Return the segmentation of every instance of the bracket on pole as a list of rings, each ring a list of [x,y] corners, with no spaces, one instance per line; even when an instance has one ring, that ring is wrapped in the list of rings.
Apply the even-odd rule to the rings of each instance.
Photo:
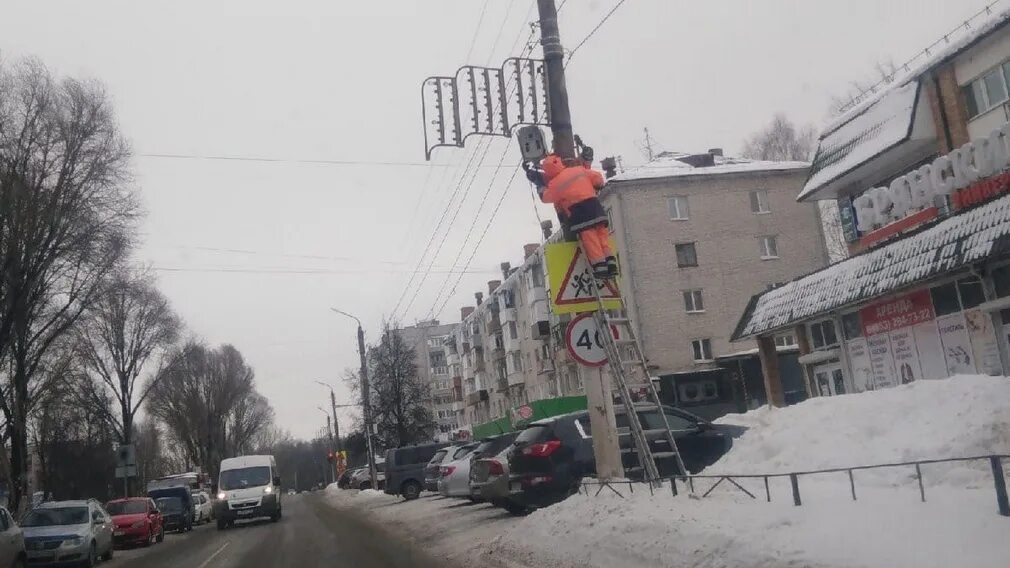
[[[514,127],[525,124],[549,126],[549,108],[544,60],[524,58],[508,58],[501,68],[466,66],[459,68],[454,76],[431,76],[422,81],[422,109],[426,159],[430,160],[433,149],[440,146],[464,147],[466,138],[472,135],[485,135],[511,137]]]

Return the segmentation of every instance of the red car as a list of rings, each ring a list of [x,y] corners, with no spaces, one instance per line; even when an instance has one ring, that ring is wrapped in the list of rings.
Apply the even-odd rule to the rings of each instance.
[[[164,538],[164,530],[162,514],[157,508],[153,500],[146,497],[120,499],[111,501],[106,504],[106,509],[112,517],[114,528],[113,539],[116,546],[131,544],[140,544],[146,547],[155,542],[162,542]]]

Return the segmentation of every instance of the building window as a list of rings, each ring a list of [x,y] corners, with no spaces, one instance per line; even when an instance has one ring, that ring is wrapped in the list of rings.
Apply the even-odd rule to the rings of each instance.
[[[692,341],[693,357],[695,362],[705,362],[710,361],[713,359],[710,339],[706,338],[696,339]]]
[[[930,292],[936,316],[941,316],[958,312],[961,308],[959,302],[955,283],[952,282],[947,284],[942,285],[931,288]]]
[[[515,373],[520,373],[523,371],[523,365],[522,356],[521,352],[517,351],[511,354],[512,360],[512,365]]]
[[[778,347],[791,347],[796,345],[795,337],[791,334],[783,334],[775,336],[775,345]]]
[[[749,192],[751,208],[752,212],[758,214],[769,213],[770,209],[768,203],[768,195],[767,190],[762,189],[760,190],[753,190]]]
[[[689,215],[688,198],[685,196],[674,196],[669,198],[668,199],[668,209],[671,220],[685,220],[689,219]]]
[[[688,313],[695,313],[704,312],[703,298],[701,289],[696,289],[694,290],[687,290],[683,291],[683,295],[685,304],[685,308]]]
[[[962,88],[967,104],[968,115],[969,119],[985,113],[994,108],[1008,101],[1008,90],[1007,86],[1010,81],[1010,62],[1006,62],[986,73]]]
[[[759,238],[761,257],[763,259],[773,259],[778,258],[777,240],[776,236],[763,236]]]
[[[957,285],[963,309],[969,309],[974,308],[981,304],[985,301],[984,292],[982,286],[981,280],[974,278],[966,278],[958,281]]]
[[[842,315],[842,328],[844,337],[846,340],[850,340],[862,337],[861,320],[858,312],[851,313]]]
[[[698,266],[697,256],[696,252],[695,243],[683,243],[675,245],[677,257],[678,267],[694,267]]]
[[[834,324],[830,319],[810,324],[809,328],[814,349],[820,349],[835,346],[838,342]]]
[[[514,340],[518,338],[517,326],[515,321],[508,321],[508,329],[510,338]]]

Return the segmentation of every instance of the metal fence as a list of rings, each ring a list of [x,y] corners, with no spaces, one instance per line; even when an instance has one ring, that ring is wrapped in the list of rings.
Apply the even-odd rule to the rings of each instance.
[[[1003,467],[1003,460],[1010,459],[1009,455],[986,455],[969,457],[925,460],[790,472],[786,473],[697,475],[673,476],[662,479],[670,484],[672,495],[679,495],[678,482],[683,483],[691,494],[696,494],[696,480],[701,483],[707,480],[716,480],[701,494],[702,498],[709,496],[715,488],[726,482],[753,499],[759,499],[756,495],[742,486],[737,480],[750,479],[762,479],[766,501],[771,502],[772,496],[769,484],[769,479],[780,478],[789,478],[794,506],[802,506],[800,478],[806,476],[834,473],[847,473],[852,500],[857,500],[857,491],[854,471],[893,468],[913,468],[918,486],[921,501],[926,502],[926,491],[922,475],[922,466],[930,464],[983,461],[989,462],[999,515],[1010,517],[1010,502]],[[646,487],[652,494],[657,490],[653,485],[642,481],[621,480],[617,481],[583,480],[579,489],[590,495],[590,486],[598,486],[594,495],[598,495],[606,488],[624,497],[616,488],[625,485],[633,493],[636,485]]]

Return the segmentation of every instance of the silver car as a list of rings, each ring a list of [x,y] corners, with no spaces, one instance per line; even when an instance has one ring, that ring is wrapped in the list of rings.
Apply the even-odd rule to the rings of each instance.
[[[22,531],[5,508],[0,507],[0,566],[8,566],[18,568],[22,568],[26,565],[26,561],[24,541]]]
[[[111,517],[97,500],[61,501],[44,503],[26,514],[21,523],[28,563],[52,565],[67,564],[80,564],[86,566],[94,566],[100,556],[104,561],[113,557],[113,523]]]

